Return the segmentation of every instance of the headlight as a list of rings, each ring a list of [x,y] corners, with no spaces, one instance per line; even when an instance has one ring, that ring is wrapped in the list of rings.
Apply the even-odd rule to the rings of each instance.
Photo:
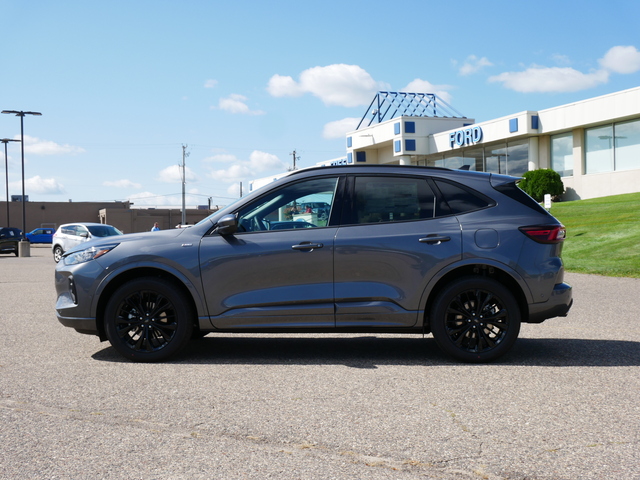
[[[94,246],[75,252],[69,254],[63,257],[63,261],[65,265],[74,265],[84,263],[98,258],[104,255],[116,247],[119,244],[109,244],[111,245],[97,246],[99,247]]]

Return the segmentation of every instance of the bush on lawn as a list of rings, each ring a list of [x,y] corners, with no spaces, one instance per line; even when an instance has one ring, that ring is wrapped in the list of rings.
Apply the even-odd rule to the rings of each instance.
[[[537,170],[528,171],[523,174],[523,178],[518,185],[524,191],[538,202],[543,202],[545,194],[549,194],[554,198],[562,195],[565,191],[564,185],[559,174],[555,171],[551,169],[539,169]]]

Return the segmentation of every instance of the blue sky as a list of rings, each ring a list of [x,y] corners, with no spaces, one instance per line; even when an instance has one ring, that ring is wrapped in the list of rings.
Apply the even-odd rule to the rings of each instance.
[[[187,145],[187,204],[226,204],[238,196],[239,181],[248,189],[248,181],[287,170],[295,149],[301,168],[345,155],[345,131],[353,130],[378,90],[437,93],[465,116],[484,121],[526,110],[539,110],[640,86],[640,2],[622,1],[436,1],[207,1],[113,0],[108,2],[0,0],[0,110],[41,111],[42,117],[25,117],[25,190],[31,201],[92,201],[131,200],[137,205],[180,205],[181,184],[178,166],[182,160],[182,145]],[[21,194],[20,144],[9,143],[9,194]],[[20,121],[14,115],[0,115],[0,138],[20,138]]]

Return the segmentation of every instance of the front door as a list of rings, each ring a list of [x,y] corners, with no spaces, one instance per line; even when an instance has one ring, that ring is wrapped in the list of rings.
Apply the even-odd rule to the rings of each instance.
[[[333,262],[333,243],[337,228],[330,225],[330,215],[320,215],[303,206],[315,202],[325,202],[332,208],[339,177],[330,177],[303,181],[288,185],[254,201],[237,212],[239,231],[233,235],[224,236],[214,233],[202,239],[200,250],[202,279],[211,321],[216,328],[225,329],[334,327]]]

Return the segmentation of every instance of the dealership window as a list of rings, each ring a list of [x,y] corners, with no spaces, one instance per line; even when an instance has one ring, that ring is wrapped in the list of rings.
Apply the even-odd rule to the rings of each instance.
[[[615,140],[615,170],[623,170],[636,169],[640,168],[640,119],[632,121],[617,124],[614,126]]]
[[[429,160],[428,163],[429,166],[441,167],[453,169],[460,169],[466,166],[469,167],[464,169],[475,170],[475,160],[467,158],[465,158],[461,155],[453,154],[438,158]]]
[[[505,144],[501,144],[490,148],[485,148],[485,160],[486,162],[485,171],[493,173],[503,174],[507,174],[507,149]]]
[[[608,126],[593,128],[585,130],[585,170],[587,174],[610,172],[614,170],[613,151],[613,142],[614,136],[613,129],[613,125],[606,125]]]
[[[471,165],[470,170],[485,171],[484,164],[484,148],[477,148],[475,149],[468,149],[463,152],[465,165]]]
[[[513,143],[509,143],[507,147],[507,168],[506,172],[501,172],[514,176],[521,176],[528,171],[529,149],[529,143],[527,139],[525,141]]]
[[[558,172],[561,177],[572,176],[573,174],[573,137],[572,133],[567,133],[565,134],[556,135],[551,137],[551,168],[557,172]]]

